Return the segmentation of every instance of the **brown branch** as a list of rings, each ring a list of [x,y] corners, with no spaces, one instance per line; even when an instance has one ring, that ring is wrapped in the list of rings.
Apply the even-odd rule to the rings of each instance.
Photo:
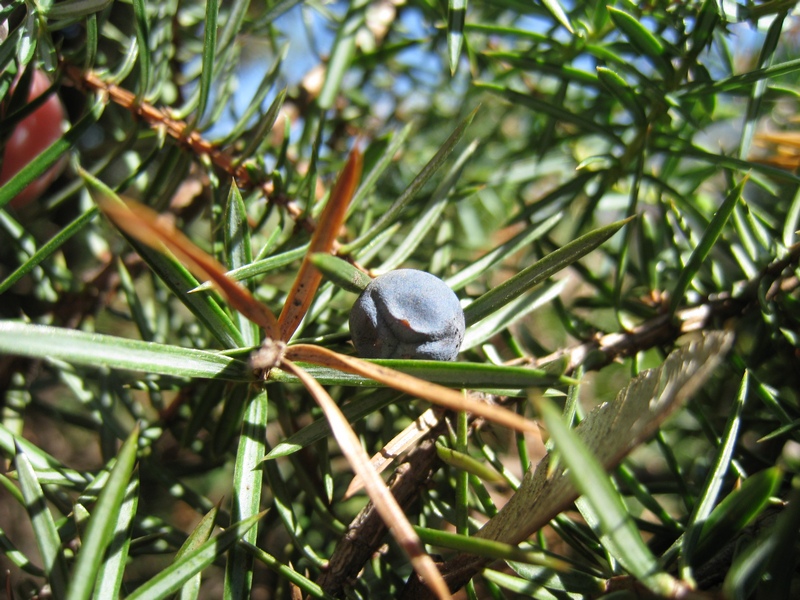
[[[735,296],[727,292],[719,294],[703,303],[677,311],[673,320],[665,313],[651,319],[628,331],[603,335],[573,347],[559,350],[552,354],[533,361],[534,366],[566,358],[566,372],[571,374],[578,365],[583,365],[586,370],[597,370],[610,363],[660,345],[671,344],[682,334],[707,329],[710,323],[741,315],[758,304],[758,288],[766,282],[770,286],[764,298],[771,302],[779,293],[785,293],[798,286],[797,278],[790,274],[784,275],[785,270],[796,265],[800,259],[800,243],[790,247],[786,256],[767,265],[756,278],[746,284],[742,292]]]
[[[191,130],[186,122],[172,117],[168,109],[156,107],[145,101],[138,101],[134,93],[120,86],[105,81],[93,71],[85,71],[73,65],[65,64],[64,71],[68,79],[77,87],[102,93],[112,102],[127,110],[156,130],[163,130],[172,138],[199,158],[205,158],[235,181],[240,188],[247,190],[259,189],[267,202],[283,207],[294,222],[303,229],[312,234],[316,230],[317,222],[305,213],[296,203],[280,193],[276,193],[272,182],[265,175],[255,180],[243,162],[204,138],[196,130]],[[344,257],[357,268],[365,272],[368,271],[350,257]],[[332,253],[337,254],[340,243],[334,240]]]
[[[339,597],[344,594],[344,588],[354,582],[363,566],[379,549],[387,532],[387,527],[370,502],[355,518],[333,552],[327,568],[318,578],[317,583],[329,594]],[[410,452],[407,460],[396,469],[389,482],[389,487],[398,503],[406,513],[416,500],[421,489],[425,487],[431,475],[435,472],[438,459],[434,440],[445,431],[444,419],[433,431],[433,435]]]
[[[723,297],[677,312],[673,321],[667,312],[657,316],[628,331],[602,335],[581,344],[569,348],[561,349],[547,356],[532,361],[532,365],[543,365],[558,360],[566,360],[566,372],[571,373],[581,364],[587,370],[597,370],[611,363],[648,349],[673,342],[682,334],[705,329],[711,322],[742,314],[753,301],[750,299]]]
[[[92,71],[84,71],[73,65],[65,64],[64,71],[69,80],[78,87],[102,93],[112,102],[129,111],[154,129],[163,131],[198,157],[205,157],[215,166],[229,175],[240,188],[250,190],[258,188],[268,201],[283,206],[295,221],[309,231],[314,231],[314,221],[303,216],[303,211],[297,204],[274,192],[274,185],[270,180],[261,181],[254,179],[244,164],[229,153],[204,138],[184,121],[173,118],[167,109],[159,108],[145,101],[138,101],[134,93],[116,84],[107,82]]]

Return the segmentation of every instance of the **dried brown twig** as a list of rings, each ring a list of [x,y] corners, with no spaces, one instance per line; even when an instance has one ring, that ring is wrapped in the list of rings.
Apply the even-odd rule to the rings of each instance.
[[[184,146],[196,157],[207,159],[216,167],[229,175],[241,189],[259,189],[268,201],[283,206],[292,219],[309,231],[314,231],[314,221],[303,215],[302,209],[295,203],[275,192],[274,184],[265,176],[260,180],[254,179],[252,174],[243,161],[237,160],[232,154],[204,138],[199,132],[192,130],[186,122],[173,118],[168,110],[157,107],[145,101],[139,101],[134,93],[118,85],[108,82],[92,71],[85,71],[73,65],[66,64],[64,68],[65,75],[76,86],[104,94],[110,101],[129,111],[154,129],[163,131],[178,143]]]
[[[262,173],[256,178],[246,162],[208,140],[182,120],[173,118],[168,110],[157,107],[145,101],[138,100],[135,94],[123,87],[107,81],[92,71],[85,71],[73,65],[65,64],[64,71],[68,79],[79,88],[88,89],[105,95],[112,102],[127,110],[156,130],[164,131],[174,140],[185,147],[197,158],[207,160],[217,168],[225,173],[243,190],[259,189],[266,201],[282,207],[296,224],[309,233],[313,234],[317,227],[317,221],[311,217],[295,202],[282,193],[277,192],[270,178]],[[337,239],[332,240],[331,253],[336,254],[340,246]],[[347,257],[348,262],[363,270],[355,261]]]
[[[742,292],[735,296],[729,293],[720,294],[699,304],[676,311],[674,321],[665,313],[651,319],[628,331],[602,335],[581,344],[554,352],[533,362],[534,366],[541,365],[557,360],[566,360],[566,372],[571,373],[579,364],[588,370],[596,370],[615,361],[654,347],[672,343],[682,334],[707,329],[712,322],[719,321],[742,314],[758,303],[758,288],[766,283],[770,286],[764,298],[771,302],[779,293],[788,291],[798,285],[797,278],[792,274],[783,275],[784,271],[800,262],[800,243],[789,248],[786,256],[767,265],[756,278],[746,284]]]

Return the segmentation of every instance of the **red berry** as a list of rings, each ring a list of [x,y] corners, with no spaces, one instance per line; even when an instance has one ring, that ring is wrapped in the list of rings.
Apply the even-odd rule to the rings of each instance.
[[[62,135],[62,125],[65,119],[65,112],[59,98],[55,94],[46,99],[45,103],[24,119],[17,125],[5,144],[0,172],[0,185],[4,184],[12,177]],[[59,161],[40,177],[29,185],[10,202],[13,207],[18,208],[26,205],[40,196],[58,176],[63,169],[65,161]],[[43,72],[34,71],[27,101],[31,101],[38,97],[50,87],[51,83]]]

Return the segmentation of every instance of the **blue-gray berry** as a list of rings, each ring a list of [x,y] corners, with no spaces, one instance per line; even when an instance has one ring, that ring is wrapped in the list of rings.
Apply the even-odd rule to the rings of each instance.
[[[352,338],[359,356],[366,358],[403,358],[453,361],[457,357],[465,332],[464,314],[457,297],[443,281],[430,273],[409,269],[399,269],[380,276],[368,284],[356,301],[350,315],[350,329]]]

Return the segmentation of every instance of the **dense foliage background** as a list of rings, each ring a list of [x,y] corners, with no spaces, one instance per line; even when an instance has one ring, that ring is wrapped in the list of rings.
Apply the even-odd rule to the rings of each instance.
[[[352,475],[310,395],[283,371],[261,386],[245,362],[262,334],[174,260],[118,233],[93,203],[98,193],[133,198],[169,216],[193,241],[231,269],[276,314],[284,304],[327,195],[355,143],[364,149],[364,173],[335,253],[350,262],[321,265],[327,278],[295,338],[350,354],[347,316],[354,299],[350,263],[373,275],[403,266],[424,269],[444,278],[467,307],[468,332],[458,366],[393,364],[424,379],[481,391],[486,398],[547,422],[540,436],[516,434],[486,422],[451,414],[418,443],[392,484],[420,536],[440,559],[447,583],[469,597],[590,597],[618,595],[797,598],[799,389],[798,223],[800,219],[797,118],[797,26],[793,2],[429,2],[421,0],[330,2],[12,0],[1,9],[0,94],[4,165],[24,157],[18,175],[3,171],[0,193],[0,445],[4,462],[0,493],[0,561],[9,598],[165,597],[179,592],[181,598],[397,597],[423,594],[404,554],[370,511],[364,494],[343,497]],[[373,454],[427,409],[421,400],[330,369],[310,369],[345,410],[367,451]],[[574,477],[566,488],[547,487],[532,501],[533,469],[547,451]],[[56,97],[64,107],[64,134],[57,114],[40,120],[29,136],[44,143],[29,156],[12,136]],[[613,424],[600,414],[578,436],[558,424],[580,422],[595,406],[622,407]],[[28,91],[37,78],[47,95],[28,103]],[[497,511],[512,498],[521,512]]]

